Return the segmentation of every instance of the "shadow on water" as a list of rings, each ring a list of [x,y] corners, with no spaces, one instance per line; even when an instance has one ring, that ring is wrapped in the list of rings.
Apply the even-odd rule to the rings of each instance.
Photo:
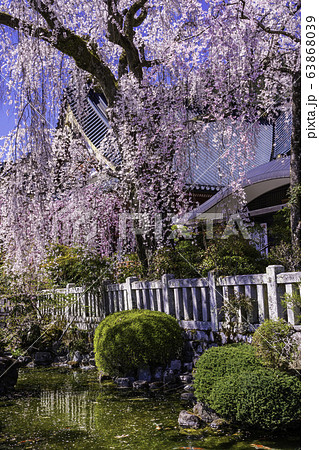
[[[17,398],[4,404],[0,400],[0,449],[18,448],[63,450],[73,448],[79,450],[96,450],[100,449],[165,450],[198,448],[206,450],[217,449],[250,450],[254,448],[269,448],[279,450],[296,450],[300,448],[299,440],[293,440],[289,443],[271,439],[263,440],[243,439],[240,435],[224,436],[216,436],[212,430],[183,430],[178,427],[177,420],[179,412],[186,407],[180,402],[178,394],[153,394],[149,392],[139,392],[115,388],[111,383],[98,383],[96,372],[62,371],[55,369],[33,369],[21,371],[17,388]],[[19,397],[21,393],[26,394]]]

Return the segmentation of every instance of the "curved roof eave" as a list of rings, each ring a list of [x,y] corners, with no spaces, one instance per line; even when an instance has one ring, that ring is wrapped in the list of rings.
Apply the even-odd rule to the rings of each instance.
[[[242,186],[244,189],[263,182],[266,187],[270,185],[266,182],[273,181],[276,185],[276,180],[280,182],[281,179],[282,183],[279,184],[285,184],[290,182],[290,157],[283,158],[280,158],[269,162],[248,171],[243,181]],[[232,192],[231,186],[228,186],[223,188],[217,193],[197,208],[190,213],[189,220],[194,219],[217,205],[223,200],[230,196]],[[267,188],[265,192],[270,191]]]

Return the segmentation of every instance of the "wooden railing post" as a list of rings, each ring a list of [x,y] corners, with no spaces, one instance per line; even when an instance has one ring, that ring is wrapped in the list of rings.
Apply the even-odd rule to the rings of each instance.
[[[164,312],[167,314],[174,315],[174,294],[173,290],[175,289],[169,287],[168,281],[175,278],[176,277],[172,274],[164,274],[161,279],[162,283],[162,290],[163,298]]]
[[[269,319],[276,320],[283,317],[283,310],[280,297],[278,290],[277,278],[277,274],[285,271],[284,266],[280,265],[271,265],[266,268],[267,280],[268,303],[269,313]]]
[[[126,279],[126,283],[127,301],[128,309],[130,310],[135,309],[137,308],[136,299],[136,291],[135,293],[133,289],[132,291],[132,283],[139,280],[138,279],[137,277],[129,277],[127,278]]]
[[[210,309],[211,323],[212,331],[213,331],[217,332],[219,328],[218,319],[218,318],[217,295],[215,275],[213,271],[209,271],[208,274],[209,293],[210,301]]]

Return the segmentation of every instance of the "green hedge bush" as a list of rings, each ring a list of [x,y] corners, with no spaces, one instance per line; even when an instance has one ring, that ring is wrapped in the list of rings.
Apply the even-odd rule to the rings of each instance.
[[[266,368],[261,359],[256,356],[254,347],[247,344],[233,344],[220,347],[213,347],[206,351],[199,359],[196,365],[196,371],[194,379],[195,393],[197,399],[210,407],[223,418],[228,419],[240,424],[243,428],[259,428],[265,430],[276,430],[285,426],[294,424],[300,420],[300,380],[296,377],[282,372],[276,369]]]
[[[231,374],[239,374],[245,371],[251,371],[262,367],[262,363],[260,361],[255,355],[254,349],[249,344],[233,344],[219,347],[212,347],[202,354],[196,365],[196,372],[194,378],[195,395],[198,400],[205,403],[209,398],[212,388],[219,378],[221,378]]]
[[[301,389],[300,382],[297,378],[273,369],[264,369],[253,370],[252,372],[247,371],[242,373],[229,375],[216,381],[213,385],[207,404],[223,417],[243,425],[247,428],[255,428],[274,431],[290,425],[296,424],[300,420],[301,408],[300,401]]]
[[[94,347],[96,363],[99,370],[112,376],[123,376],[131,374],[135,374],[138,368],[144,365],[150,365],[151,369],[157,366],[166,364],[171,360],[177,358],[183,346],[182,331],[178,324],[177,320],[171,316],[161,312],[145,310],[132,310],[115,313],[107,317],[100,323],[95,332],[94,339]]]

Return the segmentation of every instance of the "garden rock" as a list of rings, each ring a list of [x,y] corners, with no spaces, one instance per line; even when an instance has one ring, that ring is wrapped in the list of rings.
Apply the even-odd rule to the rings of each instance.
[[[20,356],[17,358],[18,364],[19,362],[19,367],[24,367],[33,360],[32,359],[30,356]]]
[[[230,425],[229,424],[226,420],[221,418],[218,418],[211,422],[210,427],[215,430],[221,430],[226,428]]]
[[[166,370],[163,375],[163,380],[164,384],[176,384],[177,378],[173,371],[171,370]]]
[[[152,377],[151,378],[151,373],[149,365],[144,367],[138,369],[138,380],[149,382],[150,382]]]
[[[194,391],[194,389],[193,385],[187,384],[189,385],[185,385],[184,388],[184,390],[192,392]]]
[[[172,362],[171,360],[170,366],[170,370],[171,370],[176,373],[176,372],[180,372],[181,368],[181,361],[179,360],[173,360]]]
[[[199,402],[193,407],[193,413],[201,417],[202,420],[206,423],[210,423],[220,418],[212,409],[205,405]]]
[[[130,377],[123,377],[121,378],[117,378],[115,379],[115,383],[116,383],[118,387],[123,388],[127,388],[132,387],[133,379]]]
[[[85,371],[94,370],[96,369],[95,366],[87,365],[88,366],[82,366],[81,367],[80,366],[81,370]]]
[[[179,415],[178,420],[178,424],[182,427],[190,428],[194,428],[197,429],[201,427],[202,423],[200,417],[185,410],[182,410]]]
[[[34,355],[34,361],[35,365],[40,365],[38,366],[45,365],[49,365],[51,364],[53,360],[52,355],[50,352],[46,352],[45,351],[41,352],[36,352]]]
[[[202,345],[199,345],[196,350],[196,352],[199,356],[200,355],[204,352],[203,347]]]
[[[192,375],[188,375],[189,374],[185,375],[180,375],[179,378],[182,383],[187,384],[191,384],[193,382],[193,378]]]
[[[18,376],[18,367],[14,360],[10,358],[5,356],[1,356],[0,359],[0,394],[4,394],[14,389],[17,382]]]
[[[157,381],[161,381],[163,378],[163,367],[158,367],[155,369],[154,376],[154,380]]]
[[[81,362],[83,358],[81,353],[79,351],[75,351],[73,358],[73,362],[79,363]]]
[[[187,372],[192,372],[193,368],[193,363],[191,362],[187,363],[184,363],[184,371]]]
[[[133,382],[133,389],[139,390],[142,389],[147,389],[149,387],[149,383],[147,381],[143,380],[138,380]]]
[[[194,403],[195,401],[195,397],[193,393],[191,392],[184,392],[185,393],[182,393],[180,398],[182,399],[180,400],[190,403]]]

